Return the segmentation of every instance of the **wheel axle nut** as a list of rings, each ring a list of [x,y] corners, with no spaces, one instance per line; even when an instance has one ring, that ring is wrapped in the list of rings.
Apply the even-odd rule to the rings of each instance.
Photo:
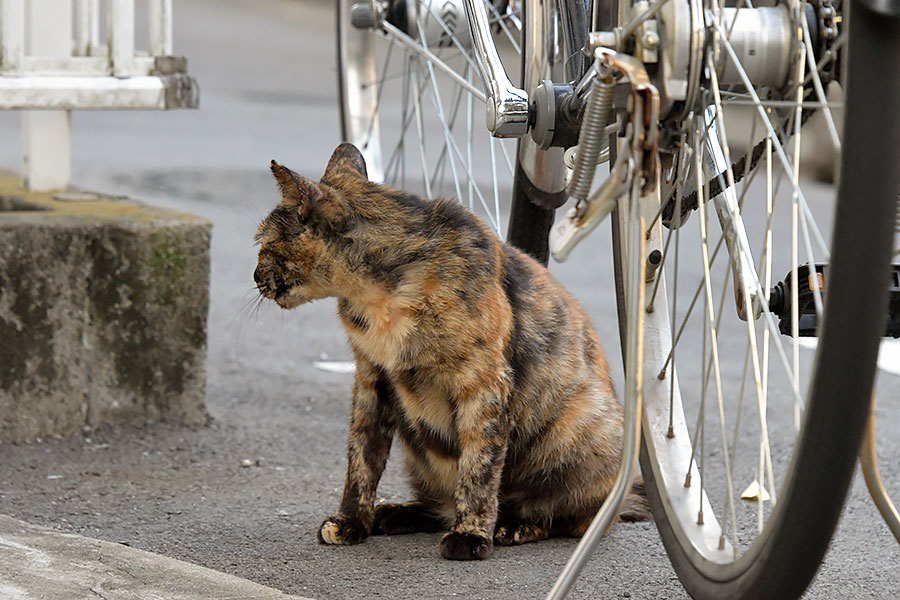
[[[656,31],[652,30],[647,30],[643,34],[641,42],[643,47],[650,50],[654,50],[658,48],[660,44],[660,36]]]
[[[364,2],[358,2],[352,5],[350,11],[350,20],[352,25],[358,29],[371,29],[375,28],[379,21],[379,17],[372,3],[363,1]]]

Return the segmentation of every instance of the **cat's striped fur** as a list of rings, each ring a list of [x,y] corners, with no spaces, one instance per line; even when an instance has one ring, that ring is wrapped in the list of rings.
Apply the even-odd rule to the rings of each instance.
[[[616,400],[605,357],[586,313],[542,265],[508,244],[504,244],[472,213],[454,201],[429,201],[367,180],[363,158],[352,144],[338,146],[319,184],[273,162],[271,167],[282,191],[282,203],[263,222],[256,237],[261,246],[255,277],[260,293],[288,309],[313,299],[334,296],[356,360],[346,485],[338,511],[319,527],[319,540],[328,544],[361,543],[369,534],[448,530],[439,547],[444,557],[459,559],[490,557],[494,544],[519,544],[558,535],[582,535],[611,487],[617,471],[622,440],[622,410]],[[374,506],[376,488],[395,436],[403,447],[415,501],[406,504]],[[638,484],[626,502],[622,518],[647,519],[648,507]]]

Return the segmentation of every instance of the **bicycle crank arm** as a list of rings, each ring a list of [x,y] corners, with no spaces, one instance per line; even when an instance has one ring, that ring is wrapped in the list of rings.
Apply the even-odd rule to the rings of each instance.
[[[523,137],[529,130],[529,101],[527,92],[513,85],[506,72],[495,46],[486,9],[482,0],[462,0],[472,35],[473,51],[483,80],[486,84],[486,126],[495,138]]]

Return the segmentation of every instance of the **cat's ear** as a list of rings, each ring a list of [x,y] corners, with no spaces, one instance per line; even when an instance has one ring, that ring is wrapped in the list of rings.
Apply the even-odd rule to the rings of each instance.
[[[323,181],[331,178],[339,172],[345,172],[349,171],[354,172],[368,180],[366,165],[365,161],[361,153],[353,144],[345,142],[339,145],[334,151],[330,158],[323,177]]]
[[[322,192],[314,181],[307,179],[273,160],[271,160],[271,169],[280,189],[283,199],[295,202],[299,207],[302,213],[308,213],[312,207],[322,196]]]

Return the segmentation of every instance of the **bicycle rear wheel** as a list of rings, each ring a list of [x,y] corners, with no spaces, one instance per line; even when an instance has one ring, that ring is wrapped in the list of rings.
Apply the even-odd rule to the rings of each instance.
[[[337,3],[338,71],[342,137],[358,146],[366,159],[370,178],[429,197],[456,197],[484,219],[502,239],[507,232],[509,241],[547,264],[547,238],[555,208],[562,200],[565,172],[561,148],[543,152],[529,140],[494,139],[484,126],[484,87],[471,48],[470,35],[462,1],[390,0],[381,16],[356,15],[357,23],[351,22],[351,10],[356,0],[341,0]],[[520,70],[527,89],[532,89],[543,77],[550,77],[574,50],[560,45],[538,26],[545,20],[555,22],[556,6],[547,5],[541,19],[524,20],[523,15],[536,2],[484,1],[495,32],[495,42],[511,73]],[[550,51],[562,48],[562,56],[550,56]],[[581,38],[570,41],[569,46],[578,45]]]
[[[798,598],[815,575],[838,521],[852,475],[868,409],[879,339],[884,334],[887,287],[885,281],[892,248],[896,200],[900,187],[899,163],[900,121],[893,99],[900,93],[896,57],[900,55],[900,20],[877,15],[858,2],[849,21],[848,61],[844,81],[846,119],[840,187],[835,203],[826,189],[797,175],[800,127],[805,107],[828,110],[804,76],[795,77],[792,88],[747,90],[718,89],[712,69],[677,141],[660,189],[641,200],[647,225],[647,251],[659,250],[662,263],[654,279],[647,284],[644,327],[642,472],[659,531],[677,575],[694,598]],[[730,165],[728,139],[737,139],[731,105],[763,109],[743,148],[749,153],[761,137],[764,150],[757,163],[743,162],[741,188]],[[628,210],[619,210],[613,224],[618,288],[628,267],[625,240]],[[694,186],[697,207],[686,209],[686,222],[679,222],[680,205],[667,231],[659,222],[670,197],[688,204]],[[817,346],[799,346],[798,330],[816,329],[815,313],[820,316]],[[782,303],[772,296],[773,278],[784,274]],[[816,240],[816,221],[822,231],[833,227],[830,245]],[[824,273],[801,271],[805,263],[828,263]],[[745,287],[733,268],[733,261],[744,260]],[[720,172],[724,194],[718,198],[711,184]],[[737,249],[733,259],[721,231],[726,230]],[[747,234],[743,245],[729,223]],[[779,173],[788,193],[778,194]],[[622,324],[627,313],[619,293]],[[795,294],[805,281],[806,297]],[[801,71],[801,63],[794,59],[789,67]],[[823,281],[823,299],[814,297]]]

